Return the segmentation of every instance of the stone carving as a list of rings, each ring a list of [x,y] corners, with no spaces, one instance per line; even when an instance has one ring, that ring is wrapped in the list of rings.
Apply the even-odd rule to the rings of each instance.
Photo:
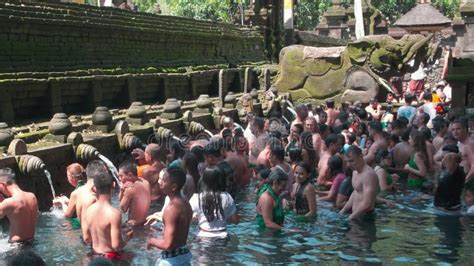
[[[0,122],[0,146],[8,146],[13,139],[14,139],[14,135],[12,130],[10,129],[6,123]]]
[[[432,35],[426,37],[422,35],[405,35],[401,40],[396,40],[388,36],[379,35],[375,36],[369,36],[350,43],[345,47],[336,47],[320,48],[297,45],[286,47],[280,52],[280,74],[275,85],[279,92],[290,92],[293,99],[298,100],[311,99],[317,101],[321,101],[332,98],[338,101],[355,101],[368,102],[370,98],[378,96],[380,85],[390,90],[389,83],[385,80],[393,76],[400,76],[407,72],[412,72],[418,68],[419,62],[427,57],[435,50],[429,45]],[[414,58],[414,65],[407,64]]]
[[[172,120],[178,119],[182,117],[182,114],[181,105],[176,98],[169,98],[165,103],[163,107],[163,113],[161,114],[161,118]]]
[[[51,134],[56,135],[66,135],[72,132],[72,124],[67,115],[63,113],[56,113],[50,121],[48,127]]]
[[[96,108],[92,116],[92,121],[93,125],[103,125],[107,126],[111,124],[112,122],[112,116],[108,108],[103,106],[100,106]]]

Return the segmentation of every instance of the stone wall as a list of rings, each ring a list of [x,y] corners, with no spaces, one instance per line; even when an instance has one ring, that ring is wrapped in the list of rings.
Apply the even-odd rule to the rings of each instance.
[[[259,65],[264,62],[263,37],[256,31],[229,25],[178,17],[162,16],[116,9],[63,3],[32,3],[0,0],[0,78],[0,120],[10,123],[48,117],[57,112],[75,113],[92,112],[96,106],[103,105],[113,108],[124,108],[134,101],[149,103],[164,102],[169,96],[188,101],[204,93],[218,96],[218,70],[231,68],[228,75],[229,89],[235,91],[243,91],[243,67]]]

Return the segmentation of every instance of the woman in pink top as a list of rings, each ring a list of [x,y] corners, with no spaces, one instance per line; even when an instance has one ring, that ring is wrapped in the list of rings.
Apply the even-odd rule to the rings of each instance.
[[[337,195],[339,187],[344,179],[345,179],[345,176],[343,168],[343,159],[338,155],[333,155],[328,161],[328,166],[330,173],[331,177],[333,181],[332,185],[328,194],[320,198],[320,200],[335,202]]]

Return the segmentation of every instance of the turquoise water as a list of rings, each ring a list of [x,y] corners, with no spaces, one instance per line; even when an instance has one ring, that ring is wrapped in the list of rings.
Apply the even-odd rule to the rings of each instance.
[[[470,265],[474,259],[474,218],[467,217],[440,215],[435,214],[431,205],[431,200],[416,199],[421,195],[414,193],[401,193],[389,196],[400,205],[394,209],[378,208],[375,220],[370,221],[352,222],[347,221],[347,216],[341,216],[326,203],[318,202],[318,219],[311,223],[298,223],[291,214],[286,218],[285,230],[281,232],[259,232],[255,224],[255,195],[249,190],[237,196],[239,212],[242,218],[240,224],[229,226],[230,237],[224,240],[205,240],[197,238],[197,225],[193,223],[188,243],[193,255],[193,263],[198,264],[262,264],[273,263],[296,264],[306,263],[343,264],[396,264],[407,263],[444,265],[451,264]],[[48,265],[85,265],[91,260],[87,253],[91,250],[81,243],[79,229],[72,229],[70,224],[54,212],[40,214],[34,250],[43,257]],[[157,250],[146,250],[146,239],[152,236],[161,237],[161,232],[155,228],[142,228],[135,231],[135,238],[130,241],[125,249],[130,257],[128,261],[123,261],[118,265],[149,265],[154,263],[161,253]],[[15,247],[7,243],[5,234],[0,239],[0,265],[4,265],[6,259],[16,252]],[[114,206],[118,200],[114,197]]]

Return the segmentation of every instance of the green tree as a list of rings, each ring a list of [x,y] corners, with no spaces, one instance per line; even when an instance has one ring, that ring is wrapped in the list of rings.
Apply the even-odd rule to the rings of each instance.
[[[296,23],[296,27],[301,30],[313,30],[319,22],[321,16],[328,8],[331,4],[331,0],[299,0],[296,9],[296,14],[297,18]]]

